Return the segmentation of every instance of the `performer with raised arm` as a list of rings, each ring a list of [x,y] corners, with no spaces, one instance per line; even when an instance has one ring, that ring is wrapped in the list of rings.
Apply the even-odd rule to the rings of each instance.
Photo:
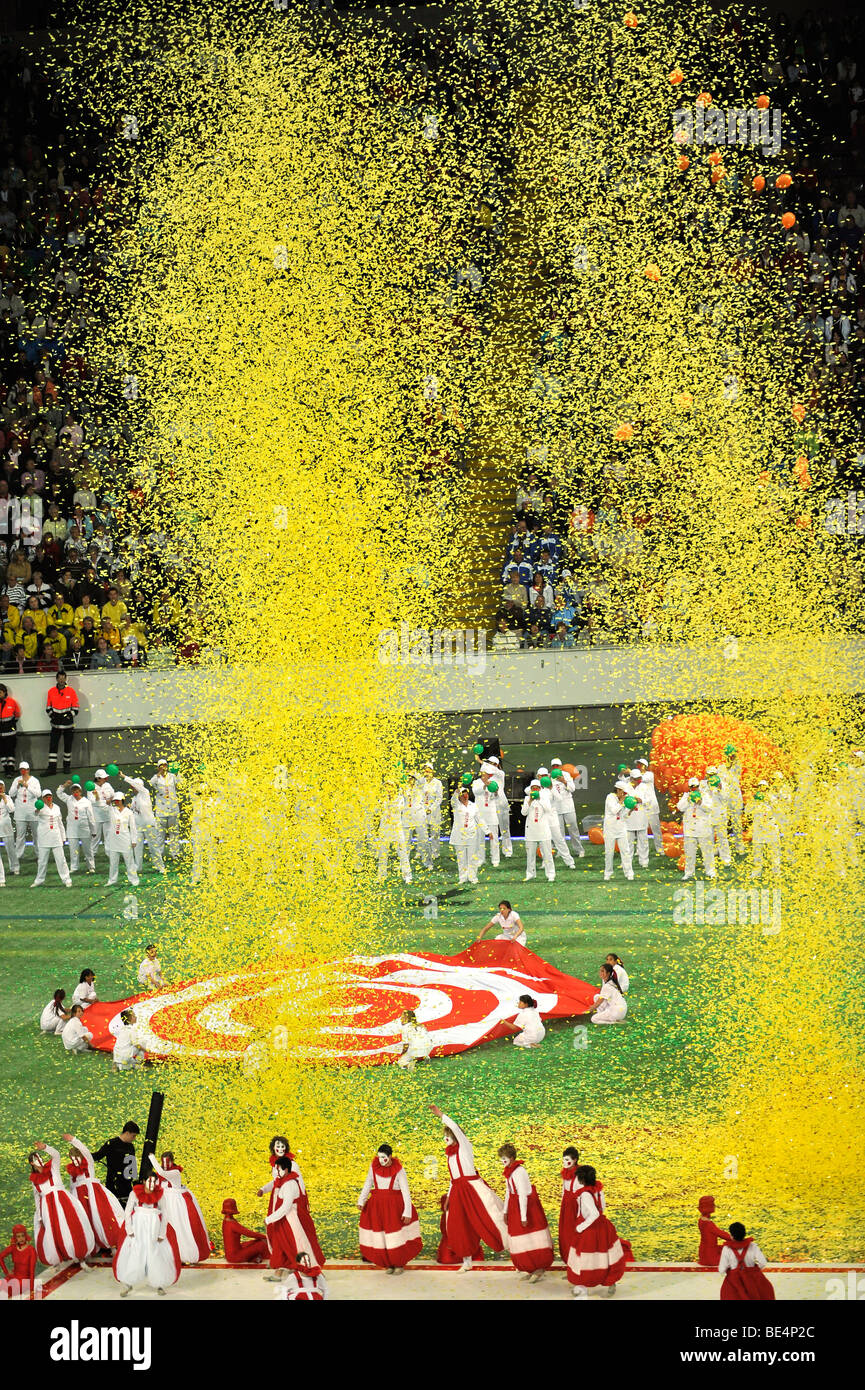
[[[176,1234],[179,1254],[182,1263],[192,1265],[208,1258],[212,1250],[212,1245],[200,1207],[194,1195],[182,1182],[182,1168],[176,1164],[173,1152],[165,1151],[158,1162],[154,1154],[150,1156],[150,1166],[164,1184],[163,1199],[166,1215]]]
[[[59,1152],[40,1140],[28,1157],[30,1170],[29,1177],[34,1189],[34,1244],[39,1262],[51,1266],[67,1261],[84,1262],[95,1246],[95,1236],[81,1202],[74,1201],[62,1181]]]
[[[70,1161],[65,1168],[71,1179],[73,1193],[85,1210],[93,1230],[97,1246],[101,1250],[115,1249],[119,1243],[124,1219],[123,1208],[117,1199],[96,1176],[94,1156],[84,1143],[71,1134],[63,1134],[63,1138],[70,1146],[69,1155]]]
[[[507,1242],[507,1229],[502,1201],[477,1173],[472,1145],[458,1124],[434,1104],[429,1109],[442,1121],[450,1181],[445,1214],[445,1238],[447,1247],[461,1258],[461,1272],[471,1269],[473,1252],[481,1241],[494,1251],[505,1249]]]

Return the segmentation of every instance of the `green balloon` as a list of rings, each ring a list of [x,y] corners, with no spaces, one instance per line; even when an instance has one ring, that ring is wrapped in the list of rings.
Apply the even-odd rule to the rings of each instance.
[[[701,801],[701,796],[700,792],[695,789],[691,791],[689,795],[689,799],[692,803],[696,804]]]
[[[629,771],[629,767],[627,763],[623,763],[618,766],[618,772],[620,773],[623,771]]]
[[[169,773],[176,776],[179,772],[179,766],[176,764],[172,764],[169,768]]]
[[[95,790],[95,783],[91,780],[85,781],[85,790],[89,792]]]
[[[726,756],[735,755],[736,751],[735,747],[731,744],[729,744],[724,748],[724,752]]]
[[[39,811],[44,808],[45,802],[40,798],[35,801],[35,810]]]
[[[754,792],[754,799],[757,801],[763,801],[765,798],[765,794],[762,792]]]
[[[117,776],[119,771],[118,766],[114,763],[108,763],[106,769],[107,773],[111,776]]]
[[[71,781],[73,785],[80,785],[81,780],[79,774],[73,774],[71,777]]]
[[[498,783],[492,780],[488,784],[488,790],[493,793],[497,793],[498,789]]]
[[[637,807],[638,803],[636,798],[627,794],[624,798],[624,804],[627,809],[632,810]]]
[[[716,775],[712,774],[708,779],[709,784],[713,787],[720,787],[721,785],[720,778]]]
[[[483,746],[481,743],[477,743],[473,748],[474,755],[481,756],[483,752]]]
[[[465,787],[470,787],[472,783],[473,778],[471,773],[466,772],[462,774],[461,781],[461,785]]]
[[[562,769],[557,767],[552,769],[550,776],[554,779],[562,778]]]
[[[547,775],[545,775],[540,778],[541,786],[545,788],[550,788],[552,784],[551,778]]]
[[[540,797],[540,792],[536,790],[530,793],[530,799],[534,801],[538,800]]]

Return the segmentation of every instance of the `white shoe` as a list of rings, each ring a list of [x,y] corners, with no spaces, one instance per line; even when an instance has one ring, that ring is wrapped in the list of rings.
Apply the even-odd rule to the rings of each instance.
[[[71,878],[63,881],[66,888],[72,888],[73,884]]]
[[[586,1299],[588,1296],[587,1291],[583,1286],[575,1285],[573,1288],[573,1297],[576,1298]]]

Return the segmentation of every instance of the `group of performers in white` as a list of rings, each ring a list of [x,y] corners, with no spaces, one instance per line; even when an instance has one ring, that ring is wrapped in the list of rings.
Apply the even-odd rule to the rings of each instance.
[[[727,866],[747,853],[742,820],[750,820],[751,874],[757,879],[767,870],[776,875],[794,859],[797,813],[826,792],[823,782],[807,767],[794,781],[779,769],[756,785],[746,801],[742,786],[742,763],[736,747],[728,744],[719,763],[692,777],[675,806],[682,818],[671,832],[681,841],[685,881],[695,877],[699,853],[706,878],[716,877],[716,860]],[[478,757],[475,772],[464,772],[451,798],[452,824],[448,840],[455,857],[459,884],[477,885],[479,870],[488,862],[494,870],[514,857],[509,802],[504,790],[504,774],[499,756]],[[621,763],[613,789],[606,795],[601,826],[587,837],[604,845],[604,880],[613,879],[617,861],[625,878],[632,881],[636,868],[648,869],[651,852],[662,858],[669,821],[663,827],[654,774],[647,758],[638,758],[633,768]],[[535,879],[539,860],[548,882],[556,881],[557,864],[573,870],[586,853],[574,801],[576,779],[558,757],[540,767],[525,787],[520,811],[524,824],[525,880]],[[430,762],[418,773],[409,773],[404,791],[389,780],[380,806],[376,847],[379,880],[385,880],[392,851],[406,883],[412,883],[412,854],[424,869],[434,868],[440,858],[443,787]],[[842,879],[857,862],[856,833],[865,823],[865,751],[853,750],[848,765],[834,770],[831,795],[841,809],[840,831],[827,842],[833,866]]]
[[[96,1176],[94,1155],[81,1140],[67,1133],[69,1188],[62,1177],[60,1152],[39,1141],[27,1158],[34,1195],[34,1246],[38,1262],[49,1267],[71,1262],[87,1267],[89,1257],[112,1257],[112,1270],[122,1297],[145,1285],[163,1295],[179,1279],[182,1267],[199,1265],[214,1251],[202,1212],[170,1150],[149,1159],[151,1173],[133,1185],[125,1206]],[[472,1144],[458,1123],[436,1106],[429,1107],[442,1123],[449,1184],[442,1200],[437,1262],[467,1271],[483,1257],[482,1245],[492,1252],[507,1251],[514,1267],[532,1284],[542,1278],[554,1261],[554,1240],[536,1189],[513,1144],[504,1143],[497,1149],[505,1183],[502,1197],[478,1174]],[[275,1135],[269,1145],[270,1178],[255,1195],[268,1197],[264,1235],[239,1225],[234,1198],[223,1202],[223,1244],[227,1260],[237,1265],[266,1260],[278,1297],[291,1301],[320,1301],[329,1296],[323,1271],[326,1261],[316,1230],[303,1177],[285,1136]],[[603,1188],[593,1167],[580,1165],[578,1150],[570,1146],[563,1155],[557,1245],[575,1295],[612,1294],[633,1255],[606,1215]],[[389,1143],[383,1143],[374,1155],[358,1198],[358,1237],[362,1259],[392,1275],[400,1275],[423,1250],[421,1228],[405,1168]]]
[[[28,842],[33,844],[38,867],[31,887],[43,886],[51,859],[62,884],[72,887],[72,876],[83,864],[86,874],[96,874],[96,856],[104,853],[108,862],[108,885],[116,885],[122,860],[129,885],[137,886],[146,848],[153,869],[160,874],[166,874],[165,853],[176,859],[180,856],[178,787],[180,774],[163,758],[151,779],[126,775],[115,765],[97,769],[91,781],[73,775],[54,790],[42,785],[24,760],[9,788],[0,780],[0,836],[11,875],[19,875]],[[0,886],[6,885],[5,870],[0,853]],[[197,869],[193,855],[193,879]]]
[[[93,1034],[87,1024],[87,1009],[98,1000],[95,971],[86,967],[80,973],[78,982],[68,1003],[66,990],[58,987],[40,1014],[39,1026],[42,1033],[60,1037],[67,1052],[76,1053],[91,1050]],[[133,1007],[121,1011],[118,1017],[110,1022],[109,1029],[115,1039],[112,1052],[113,1070],[128,1071],[140,1065],[151,1065],[136,1028],[137,1018]],[[138,985],[149,991],[161,988],[165,984],[156,944],[149,944],[137,972]]]

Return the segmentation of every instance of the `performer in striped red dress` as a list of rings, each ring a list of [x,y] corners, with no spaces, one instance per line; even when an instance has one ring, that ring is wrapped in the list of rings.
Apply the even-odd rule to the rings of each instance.
[[[286,1157],[291,1161],[293,1175],[298,1184],[299,1194],[295,1203],[298,1217],[304,1230],[306,1238],[306,1246],[310,1251],[315,1262],[323,1266],[326,1260],[318,1240],[316,1230],[310,1209],[306,1187],[295,1155],[291,1152],[287,1137],[277,1135],[271,1139],[269,1147],[269,1160],[272,1171],[280,1157]],[[273,1214],[275,1199],[275,1180],[258,1189],[257,1196],[270,1194],[267,1214],[269,1218]]]
[[[34,1224],[34,1245],[39,1262],[45,1265],[54,1265],[69,1260],[82,1263],[95,1247],[95,1237],[84,1206],[72,1197],[63,1184],[60,1167],[60,1154],[40,1140],[28,1158],[35,1199]]]
[[[725,1276],[721,1288],[720,1295],[721,1301],[775,1301],[774,1287],[763,1272],[768,1260],[752,1237],[747,1237],[744,1225],[735,1222],[730,1224],[730,1238],[723,1246],[719,1262],[719,1272]]]
[[[192,1192],[182,1182],[182,1167],[176,1164],[173,1152],[165,1151],[157,1163],[155,1155],[151,1155],[150,1161],[153,1171],[162,1179],[164,1186],[163,1200],[168,1219],[176,1234],[181,1261],[185,1264],[194,1265],[208,1258],[213,1248],[199,1203]]]
[[[577,1166],[579,1162],[579,1151],[571,1145],[563,1151],[561,1175],[562,1185],[558,1232],[558,1245],[562,1260],[567,1264],[568,1256],[576,1237],[577,1206],[576,1199],[576,1192],[580,1185],[577,1175]]]
[[[69,1133],[62,1137],[70,1144],[70,1161],[65,1168],[71,1179],[73,1194],[84,1207],[93,1230],[97,1248],[104,1250],[117,1249],[124,1220],[123,1208],[115,1195],[108,1190],[96,1176],[93,1155],[86,1145]]]
[[[434,1105],[429,1108],[441,1119],[443,1125],[450,1180],[445,1217],[445,1236],[447,1247],[461,1259],[461,1272],[471,1269],[473,1251],[481,1240],[493,1251],[503,1250],[508,1242],[502,1202],[497,1195],[480,1177],[475,1165],[472,1145],[457,1123]]]
[[[508,1233],[507,1248],[514,1266],[533,1283],[541,1279],[553,1261],[552,1240],[547,1220],[536,1190],[522,1162],[518,1160],[515,1147],[509,1143],[498,1149],[506,1180],[506,1191],[504,1215]]]
[[[358,1200],[361,1213],[359,1223],[359,1243],[363,1258],[393,1274],[402,1274],[406,1265],[422,1251],[422,1240],[417,1212],[412,1202],[405,1170],[389,1144],[381,1144],[373,1160]]]
[[[585,1296],[590,1288],[596,1288],[604,1296],[611,1296],[625,1271],[626,1255],[615,1228],[605,1214],[605,1198],[594,1168],[587,1165],[578,1167],[577,1172],[579,1186],[575,1194],[577,1209],[574,1243],[569,1252],[567,1264],[567,1276],[575,1296]]]

